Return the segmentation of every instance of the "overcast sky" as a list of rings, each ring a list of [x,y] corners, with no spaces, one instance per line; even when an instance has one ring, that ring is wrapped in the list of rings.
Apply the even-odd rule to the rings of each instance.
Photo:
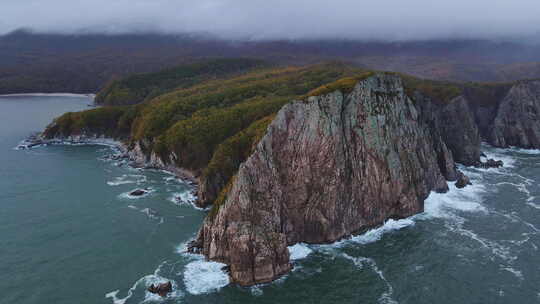
[[[316,38],[389,39],[396,40],[442,38],[493,38],[538,35],[540,31],[540,0],[349,0],[116,0],[0,0],[0,35],[19,28],[27,28],[42,32],[122,32],[145,31],[180,32],[199,32],[215,34],[227,38],[269,39],[282,38]]]

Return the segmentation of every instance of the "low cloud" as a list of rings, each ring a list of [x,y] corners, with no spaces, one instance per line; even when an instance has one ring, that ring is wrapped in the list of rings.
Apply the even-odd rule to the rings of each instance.
[[[101,0],[2,0],[0,7],[0,35],[21,28],[25,28],[40,32],[72,33],[87,32],[100,33],[153,32],[176,33],[206,33],[232,39],[307,39],[330,38],[399,40],[449,38],[515,38],[539,35],[540,29],[540,0],[462,0],[443,1],[435,0],[382,0],[374,1],[352,0],[264,0]]]

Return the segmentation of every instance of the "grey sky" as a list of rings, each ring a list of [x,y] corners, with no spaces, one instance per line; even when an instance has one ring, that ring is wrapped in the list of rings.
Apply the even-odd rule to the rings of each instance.
[[[54,0],[0,0],[0,35],[22,27],[44,32],[75,32],[79,31],[102,32],[158,31],[171,32],[206,32],[230,38],[271,39],[280,38],[344,38],[421,39],[454,37],[465,38],[492,38],[537,35],[540,31],[540,0],[369,0],[265,0]]]

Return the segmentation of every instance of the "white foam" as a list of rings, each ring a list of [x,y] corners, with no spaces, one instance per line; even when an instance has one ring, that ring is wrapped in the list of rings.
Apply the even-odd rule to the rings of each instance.
[[[175,176],[165,176],[167,177],[163,177],[164,181],[167,183],[175,182],[177,181],[177,177]]]
[[[350,240],[351,241],[361,244],[366,244],[370,243],[375,242],[381,239],[384,234],[390,232],[399,230],[409,226],[414,226],[415,222],[413,218],[407,218],[405,219],[395,220],[391,219],[387,220],[383,225],[377,228],[370,230],[363,234],[352,237]]]
[[[524,154],[535,155],[539,155],[540,153],[540,149],[528,149],[513,147],[512,148],[511,146],[510,151],[519,153]]]
[[[133,205],[128,205],[127,207],[131,209],[133,209],[143,213],[150,219],[155,220],[159,220],[159,223],[157,224],[161,224],[164,223],[164,217],[160,216],[159,215],[154,209],[149,208],[145,208],[141,209]]]
[[[175,193],[173,194],[177,201],[185,203],[192,204],[197,200],[197,196],[191,191],[186,191],[179,193]]]
[[[140,184],[146,182],[147,178],[143,175],[133,174],[125,174],[119,177],[115,177],[112,181],[108,181],[107,184],[110,186],[117,186],[127,184],[131,184],[135,183],[136,184]]]
[[[221,269],[226,265],[222,263],[210,261],[198,260],[186,265],[184,272],[184,281],[187,291],[192,294],[197,295],[217,291],[223,287],[227,286],[229,283],[229,275]]]
[[[511,267],[505,267],[501,269],[503,269],[515,275],[518,279],[523,280],[524,278],[522,272]]]
[[[385,277],[382,271],[378,268],[376,263],[373,259],[365,257],[353,257],[343,252],[341,256],[353,262],[353,264],[359,268],[359,269],[363,269],[364,265],[368,265],[379,277],[387,286],[387,290],[379,297],[378,302],[388,304],[395,304],[399,303],[392,298],[393,292],[393,288],[389,282]]]
[[[145,209],[141,209],[140,211],[148,216],[148,218],[153,219],[159,219],[163,220],[163,218],[157,215],[159,214],[154,210],[150,208],[143,208]]]
[[[527,201],[527,205],[528,205],[536,209],[540,210],[540,205],[532,202],[533,201],[529,201],[528,203]]]
[[[449,191],[446,193],[439,193],[431,192],[424,203],[424,216],[435,218],[445,218],[454,217],[455,215],[451,210],[457,210],[467,212],[487,212],[487,210],[482,204],[483,199],[482,196],[486,191],[484,185],[479,180],[473,179],[472,181],[473,185],[469,185],[462,189],[457,188],[453,182],[448,182]]]
[[[484,248],[490,251],[494,255],[489,259],[494,260],[494,257],[498,257],[506,262],[512,263],[518,258],[511,254],[510,248],[502,245],[497,242],[481,237],[477,234],[471,230],[463,228],[463,222],[457,222],[456,224],[452,225],[447,224],[446,226],[449,230],[471,239],[479,243]]]
[[[166,300],[177,299],[183,297],[183,293],[179,290],[178,285],[174,280],[170,280],[164,277],[159,274],[163,265],[166,263],[162,262],[158,267],[153,274],[148,275],[144,276],[135,282],[132,287],[128,291],[126,297],[122,298],[117,297],[119,290],[117,290],[110,292],[105,295],[106,298],[111,298],[114,304],[123,304],[129,299],[133,296],[135,290],[136,290],[141,284],[145,291],[145,295],[143,303],[150,302],[161,302]],[[170,281],[172,285],[172,292],[168,293],[165,299],[158,295],[148,292],[147,289],[151,284],[155,285],[168,282]]]
[[[162,302],[166,300],[175,299],[183,297],[183,293],[178,287],[176,282],[163,277],[157,274],[159,267],[154,274],[146,276],[142,278],[145,288],[145,294],[144,303],[149,302]],[[151,293],[146,289],[152,284],[156,285],[169,282],[170,281],[172,285],[172,292],[168,293],[166,297],[164,298],[156,294]]]
[[[197,200],[197,197],[194,191],[190,190],[187,190],[183,192],[179,192],[173,193],[170,198],[169,196],[169,201],[170,201],[177,205],[189,205],[198,210],[205,211],[209,209],[210,207],[207,208],[203,208],[199,207],[195,204]]]
[[[488,159],[501,160],[503,161],[503,167],[499,168],[496,168],[484,169],[494,171],[498,169],[505,168],[513,168],[515,164],[516,160],[511,156],[507,155],[508,150],[502,149],[493,149],[488,151],[484,151],[484,153]]]
[[[138,189],[133,189],[127,192],[121,193],[118,197],[122,199],[139,199],[147,196],[154,192],[155,192],[155,190],[151,188],[145,188],[144,191],[147,191],[143,195],[137,196],[130,195],[130,193]]]
[[[290,255],[290,260],[297,260],[306,258],[307,256],[313,252],[313,250],[312,249],[308,247],[308,245],[302,243],[298,243],[296,244],[288,247],[288,248]]]
[[[255,286],[250,287],[250,291],[253,296],[261,296],[263,295],[263,291],[260,286],[255,285]]]
[[[117,295],[119,292],[119,290],[115,290],[115,291],[110,292],[105,295],[105,298],[111,298],[114,304],[123,304],[127,301],[128,297],[124,298],[118,298]]]

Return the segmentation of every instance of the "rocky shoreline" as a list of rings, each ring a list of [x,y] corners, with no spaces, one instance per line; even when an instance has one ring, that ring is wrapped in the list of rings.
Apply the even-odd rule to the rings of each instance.
[[[456,163],[483,168],[497,168],[504,165],[501,161],[490,159],[482,160],[481,139],[497,147],[506,147],[510,144],[525,148],[539,148],[540,124],[536,113],[540,113],[540,81],[517,83],[506,95],[490,103],[476,101],[475,96],[467,93],[447,98],[417,90],[409,91],[400,76],[392,73],[376,73],[361,80],[347,94],[339,90],[288,103],[280,110],[247,160],[243,162],[225,190],[220,200],[216,200],[197,237],[190,245],[190,251],[204,254],[209,259],[227,264],[232,281],[245,286],[273,281],[292,268],[287,247],[299,243],[330,243],[383,224],[386,220],[406,218],[423,211],[423,202],[431,191],[444,192],[448,190],[448,182],[454,182],[457,189],[470,185],[470,179],[457,169]],[[155,152],[144,150],[145,144],[136,141],[128,146],[115,142],[122,152],[120,157],[128,159],[137,167],[165,170],[195,183],[200,183],[196,173],[174,166],[179,157],[172,152],[163,159]],[[46,140],[38,136],[27,147],[60,143],[77,144],[94,143],[104,138],[80,135]],[[511,141],[518,134],[520,141]]]
[[[131,148],[123,142],[110,138],[95,136],[78,135],[61,138],[45,138],[39,133],[33,133],[20,143],[15,149],[20,150],[25,150],[44,146],[61,145],[101,145],[114,148],[116,153],[109,157],[113,160],[124,160],[128,161],[128,165],[135,168],[161,170],[170,173],[176,177],[186,181],[190,184],[195,187],[194,194],[196,197],[198,185],[198,180],[193,173],[187,170],[170,165],[166,165],[155,156],[147,157],[140,148]]]
[[[291,270],[288,247],[297,243],[331,243],[381,225],[388,219],[403,219],[423,211],[423,203],[431,191],[444,192],[448,190],[448,182],[455,182],[458,189],[470,185],[470,179],[457,169],[456,162],[469,166],[487,168],[503,166],[502,162],[490,159],[482,163],[480,149],[481,137],[468,103],[463,97],[456,97],[443,107],[424,95],[412,100],[406,95],[400,77],[381,73],[358,83],[349,95],[336,91],[325,95],[311,97],[306,101],[293,101],[282,108],[253,153],[240,167],[225,202],[213,208],[218,209],[206,218],[196,240],[189,245],[190,251],[204,254],[209,259],[227,264],[232,281],[243,286],[269,282]]]

